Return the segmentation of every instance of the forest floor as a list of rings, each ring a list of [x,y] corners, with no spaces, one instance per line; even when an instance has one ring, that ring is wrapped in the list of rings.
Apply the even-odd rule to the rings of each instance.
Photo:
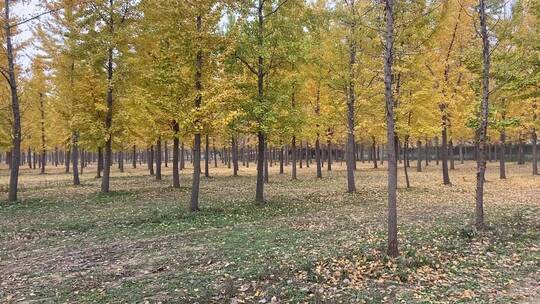
[[[187,214],[185,208],[189,200],[191,180],[189,170],[181,172],[182,189],[171,188],[170,168],[166,168],[163,181],[156,181],[141,169],[129,169],[124,173],[114,172],[109,195],[100,194],[94,168],[85,169],[81,187],[70,186],[71,177],[58,168],[45,175],[26,169],[22,171],[20,203],[0,202],[0,302],[82,302],[122,303],[127,302],[172,303],[466,303],[540,303],[540,178],[530,175],[530,163],[524,166],[508,165],[508,180],[499,180],[497,163],[488,163],[485,205],[488,230],[477,234],[471,227],[474,209],[475,169],[473,163],[457,164],[457,170],[451,171],[452,186],[442,186],[440,167],[433,162],[422,172],[410,169],[412,188],[404,189],[401,167],[398,195],[399,236],[401,257],[395,260],[384,257],[386,235],[386,168],[372,169],[369,164],[360,164],[356,174],[358,194],[346,194],[345,165],[335,164],[332,172],[323,171],[324,179],[316,180],[313,166],[299,170],[298,181],[291,181],[288,167],[285,175],[278,175],[276,166],[271,168],[270,182],[266,187],[266,205],[253,204],[255,181],[254,166],[240,169],[241,177],[231,177],[230,168],[211,168],[212,178],[201,178],[201,212]],[[0,193],[5,201],[7,185],[7,169],[0,169]]]

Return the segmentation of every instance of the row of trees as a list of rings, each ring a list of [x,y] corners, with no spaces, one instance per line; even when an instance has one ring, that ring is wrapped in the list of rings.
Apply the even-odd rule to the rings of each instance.
[[[80,149],[97,152],[102,192],[110,192],[110,173],[113,151],[125,153],[134,147],[156,147],[156,158],[161,158],[162,141],[173,141],[173,186],[180,186],[178,171],[180,145],[187,143],[193,150],[193,182],[189,210],[198,211],[202,140],[216,139],[218,146],[230,147],[232,160],[238,158],[239,139],[256,141],[257,181],[254,201],[264,203],[264,187],[269,147],[289,147],[295,164],[298,146],[305,142],[312,144],[317,166],[317,177],[321,177],[321,144],[343,143],[347,169],[347,191],[355,192],[356,151],[359,145],[385,144],[388,163],[389,255],[397,256],[397,216],[396,211],[397,149],[426,146],[431,138],[440,138],[443,184],[450,184],[448,149],[464,142],[475,143],[478,153],[476,228],[483,229],[483,188],[487,142],[500,143],[530,141],[533,145],[533,173],[537,174],[536,131],[540,124],[538,119],[539,47],[540,5],[534,1],[520,0],[511,7],[505,2],[478,0],[407,1],[323,0],[256,0],[250,1],[216,0],[181,1],[175,0],[97,0],[93,1],[61,0],[43,1],[44,18],[33,25],[33,45],[40,50],[27,74],[15,62],[25,44],[13,48],[11,39],[20,24],[30,20],[17,20],[10,15],[10,0],[4,0],[4,32],[6,68],[1,69],[7,83],[2,88],[3,119],[0,123],[0,144],[12,152],[9,200],[16,200],[21,148],[39,149],[44,157],[47,151],[58,147],[70,152],[75,185],[79,183],[78,174]]]

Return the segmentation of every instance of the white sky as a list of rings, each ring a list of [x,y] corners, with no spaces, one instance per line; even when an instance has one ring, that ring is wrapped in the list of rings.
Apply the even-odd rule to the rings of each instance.
[[[26,1],[20,2],[13,7],[13,14],[22,20],[27,19],[40,13],[44,11],[44,9],[39,7],[40,0],[28,0]],[[15,37],[14,42],[16,44],[26,40],[30,39],[32,35],[31,32],[30,27],[34,25],[41,20],[38,19],[23,25],[19,28],[20,34]],[[17,59],[18,63],[23,65],[24,68],[29,68],[33,55],[37,51],[30,45]]]

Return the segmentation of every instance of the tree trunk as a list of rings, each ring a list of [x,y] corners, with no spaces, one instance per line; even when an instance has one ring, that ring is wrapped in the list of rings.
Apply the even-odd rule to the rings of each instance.
[[[404,172],[406,183],[406,188],[410,188],[410,182],[408,174],[408,170],[407,166],[408,160],[408,151],[409,139],[409,135],[405,136],[404,145],[404,153],[403,162]]]
[[[103,151],[102,147],[98,147],[98,160],[97,167],[96,178],[101,178],[101,174],[103,170]]]
[[[330,137],[328,137],[327,142],[327,171],[331,171],[332,169],[332,143]]]
[[[292,138],[291,147],[292,165],[292,178],[293,180],[297,179],[296,165],[297,159],[296,140],[296,136],[293,136]]]
[[[201,149],[201,135],[199,130],[194,136],[193,174],[192,187],[189,209],[190,212],[194,212],[199,210],[199,200],[201,164],[200,165]],[[199,110],[202,104],[202,75],[203,55],[202,48],[197,51],[196,59],[195,86],[197,94],[194,105],[196,110]],[[202,29],[202,16],[199,14],[196,18],[196,24],[197,32],[200,33]],[[195,125],[198,126],[200,122],[195,120]]]
[[[449,147],[448,149],[450,165],[450,170],[455,170],[455,166],[454,151],[454,147],[452,139],[450,139],[449,143]]]
[[[71,155],[71,151],[69,148],[66,152],[65,161],[65,173],[69,173],[70,171]]]
[[[416,144],[417,148],[417,172],[422,172],[422,158],[421,151],[422,145],[420,140],[418,140]]]
[[[27,152],[27,161],[29,169],[32,169],[32,158],[31,149],[32,148],[28,147]],[[10,154],[8,158],[8,156],[6,156],[6,160],[12,156]]]
[[[485,155],[485,147],[486,143],[489,109],[489,97],[490,91],[489,84],[490,62],[490,50],[487,26],[486,5],[485,0],[479,0],[480,30],[482,39],[483,51],[483,71],[482,88],[483,90],[481,106],[481,123],[477,131],[478,139],[478,152],[477,163],[476,186],[476,197],[475,220],[475,225],[477,230],[482,231],[484,228],[484,211],[483,207],[484,199],[484,188],[486,164]]]
[[[204,174],[206,178],[210,177],[209,171],[210,153],[209,140],[209,136],[207,133],[205,136],[205,157]]]
[[[304,141],[300,140],[300,147],[298,152],[299,168],[303,168],[303,142]]]
[[[522,134],[519,135],[518,152],[518,164],[521,165],[525,164],[524,155],[524,145],[523,141]]]
[[[79,136],[77,132],[73,132],[72,135],[72,144],[71,151],[73,170],[73,184],[76,185],[80,185],[79,171],[78,168],[78,159],[79,155],[78,146],[78,140]]]
[[[459,147],[459,159],[461,164],[464,164],[464,160],[463,145],[463,140],[460,140]]]
[[[164,166],[167,167],[168,167],[169,154],[168,151],[168,143],[166,140],[164,143]]]
[[[9,0],[5,0],[4,11],[5,15],[4,24],[6,43],[6,51],[8,62],[9,85],[11,96],[11,107],[13,120],[12,123],[12,146],[11,150],[10,175],[9,191],[8,196],[8,201],[12,202],[17,201],[19,169],[21,152],[21,125],[17,81],[15,73],[14,58],[11,36],[10,2]]]
[[[108,50],[107,80],[108,84],[107,89],[107,108],[105,120],[105,129],[107,137],[105,148],[103,175],[101,187],[101,191],[104,193],[108,193],[110,189],[109,185],[110,179],[110,172],[112,161],[112,134],[111,130],[112,126],[113,106],[113,65],[114,67],[113,58],[113,49],[111,46]]]
[[[54,157],[54,161],[55,167],[58,167],[59,163],[59,153],[58,148],[59,147],[55,146]]]
[[[500,179],[506,179],[505,157],[506,147],[505,149],[506,143],[506,132],[504,128],[500,131],[500,137],[499,158],[500,171],[499,169],[500,176]]]
[[[377,154],[378,156],[376,142],[374,136],[373,138],[372,145],[372,154],[374,170],[378,168],[378,165]]]
[[[40,109],[41,121],[40,119],[41,133],[41,167],[40,174],[45,174],[46,160],[46,152],[45,131],[45,111],[43,97],[43,93],[39,93]]]
[[[132,156],[132,166],[134,169],[137,168],[137,154],[136,145],[133,145]]]
[[[268,161],[269,157],[268,152],[269,154],[268,145],[268,141],[265,141],[265,147],[264,170],[264,181],[265,183],[269,183],[269,172]]]
[[[237,139],[234,135],[231,140],[232,156],[232,162],[233,172],[233,176],[238,176],[239,165],[238,160],[238,144]]]
[[[393,0],[385,0],[386,22],[386,28],[384,72],[386,113],[387,130],[388,170],[388,243],[387,254],[392,257],[399,257],[397,233],[397,173],[395,127],[394,106],[392,82],[392,78],[393,74],[392,70],[394,51],[394,7]]]
[[[438,153],[436,154],[440,155],[442,163],[442,167],[443,183],[445,185],[449,185],[451,184],[449,176],[448,159],[448,154],[447,133],[447,129],[446,125],[447,119],[445,116],[443,119],[444,121],[441,133],[442,144],[441,149],[438,149]],[[438,159],[437,162],[438,164]]]
[[[185,168],[185,148],[183,140],[181,143],[180,158],[180,170],[186,169]]]
[[[161,170],[162,160],[162,149],[161,136],[157,139],[156,146],[156,151],[155,155],[156,165],[156,180],[161,180],[162,178]]]
[[[532,151],[532,173],[533,175],[537,175],[539,174],[538,167],[538,163],[537,144],[537,136],[536,129],[533,128],[532,135],[531,133]]]
[[[279,174],[284,174],[284,149],[283,145],[281,145],[279,153],[279,160],[280,164],[279,165],[280,169]]]
[[[214,167],[216,168],[218,167],[217,158],[217,153],[215,143],[215,137],[212,137],[212,145],[213,153],[214,163]]]
[[[190,212],[199,211],[199,189],[200,185],[201,161],[201,133],[195,134],[194,143],[193,166],[193,176],[191,196],[190,204],[189,209]]]
[[[179,131],[180,131],[178,122],[176,120],[174,121],[173,122],[173,130],[174,134],[173,141],[173,161],[172,165],[173,185],[174,188],[180,188],[180,184],[179,163]]]
[[[153,176],[155,175],[154,168],[154,147],[152,144],[148,152],[147,163],[150,175]]]

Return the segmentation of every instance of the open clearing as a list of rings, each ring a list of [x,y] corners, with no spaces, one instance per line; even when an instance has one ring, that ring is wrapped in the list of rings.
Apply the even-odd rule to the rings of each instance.
[[[372,169],[369,164],[359,164],[357,175],[358,194],[346,194],[345,165],[335,164],[332,172],[323,172],[324,178],[317,181],[313,167],[299,169],[299,181],[291,181],[289,175],[278,175],[276,166],[272,167],[265,206],[254,205],[255,168],[240,169],[240,177],[232,178],[230,168],[211,168],[212,177],[201,180],[201,212],[189,215],[185,210],[189,197],[191,181],[189,168],[181,173],[182,189],[173,189],[170,185],[170,168],[165,168],[164,181],[157,182],[142,169],[128,169],[126,173],[114,172],[111,188],[115,191],[108,195],[100,194],[94,168],[87,168],[82,178],[83,187],[70,186],[71,177],[58,168],[43,176],[34,171],[23,171],[20,196],[24,201],[14,204],[0,201],[0,301],[9,303],[23,301],[56,302],[99,302],[260,303],[306,302],[315,303],[400,303],[538,303],[540,270],[540,178],[530,176],[530,166],[508,165],[508,180],[499,180],[496,163],[488,163],[485,210],[489,230],[477,235],[471,227],[474,209],[475,164],[469,162],[450,172],[453,186],[443,186],[440,181],[440,168],[433,163],[420,173],[410,169],[412,188],[404,190],[401,168],[398,207],[401,258],[389,261],[384,255],[386,243],[386,168]],[[0,179],[2,191],[7,189],[7,170],[2,169]]]

